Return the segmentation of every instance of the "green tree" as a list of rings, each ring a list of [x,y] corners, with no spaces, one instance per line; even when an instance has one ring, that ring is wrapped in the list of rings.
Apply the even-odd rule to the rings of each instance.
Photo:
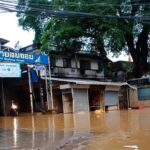
[[[115,1],[109,0],[55,0],[50,1],[46,0],[31,0],[27,2],[26,0],[19,0],[18,6],[22,4],[27,6],[26,12],[23,16],[18,13],[20,25],[27,29],[30,28],[34,29],[36,34],[35,37],[35,41],[40,41],[42,45],[42,50],[48,51],[52,50],[72,52],[83,50],[90,51],[96,51],[102,55],[102,56],[106,56],[107,52],[110,51],[117,55],[123,50],[131,54],[134,62],[134,67],[133,72],[135,77],[140,77],[143,73],[147,72],[148,40],[149,31],[150,27],[144,22],[148,20],[149,6],[148,0],[122,0],[124,1],[116,0]],[[44,19],[42,15],[44,11]]]
[[[62,18],[50,18],[46,25],[43,33],[41,43],[42,41],[42,50],[53,50],[51,49],[62,51],[68,51],[73,52],[82,50],[91,51],[96,51],[100,53],[101,55],[106,56],[106,52],[104,48],[104,38],[103,38],[106,31],[111,27],[112,21],[113,20],[108,19],[108,20],[98,17],[92,17],[86,16],[88,17],[81,17],[79,12],[83,13],[82,12],[86,13],[91,12],[97,14],[115,14],[116,12],[114,8],[113,7],[107,8],[106,9],[103,5],[100,10],[96,5],[99,1],[100,0],[71,0],[73,1],[66,0],[64,1],[58,0],[56,1],[51,1],[51,5],[56,7],[52,9],[55,9],[64,11],[67,10],[66,15],[67,17],[63,16]],[[79,13],[74,15],[73,17],[72,11]],[[109,0],[105,0],[105,3],[111,1]],[[71,13],[72,17],[68,17]]]
[[[17,13],[18,21],[20,26],[22,26],[24,30],[29,30],[31,29],[35,31],[34,43],[39,43],[40,41],[41,36],[43,29],[42,24],[41,15],[43,11],[46,7],[47,10],[47,5],[49,5],[49,1],[47,0],[18,0]]]
[[[125,3],[123,11],[120,10],[120,15],[123,16],[131,15],[129,16],[138,17],[134,20],[127,20],[125,19],[121,21],[121,23],[120,27],[124,27],[122,29],[125,41],[128,47],[128,53],[130,53],[133,59],[134,66],[133,71],[133,76],[136,77],[141,77],[141,75],[147,72],[148,72],[148,65],[147,60],[149,48],[148,46],[149,40],[148,36],[150,31],[150,27],[147,23],[149,22],[145,22],[148,20],[148,14],[150,11],[150,5],[148,0],[135,0],[137,1],[132,0],[130,1],[123,2]],[[128,6],[130,8],[125,8]]]

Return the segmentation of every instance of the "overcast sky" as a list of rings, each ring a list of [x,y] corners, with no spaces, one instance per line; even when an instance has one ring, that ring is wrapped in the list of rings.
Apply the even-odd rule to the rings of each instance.
[[[22,29],[23,28],[18,26],[18,21],[16,15],[16,13],[0,13],[0,38],[3,38],[9,41],[11,41],[6,45],[13,47],[14,49],[14,46],[18,40],[19,42],[19,43],[22,47],[32,44],[32,42],[34,37],[34,33],[35,32],[31,31],[30,32],[22,30]]]
[[[18,25],[18,21],[16,15],[16,13],[0,13],[0,38],[3,38],[9,41],[10,41],[7,45],[13,48],[14,48],[15,44],[19,41],[19,45],[22,47],[24,47],[32,44],[32,43],[34,36],[34,32],[32,31],[25,31],[21,29],[23,28]],[[110,53],[109,58],[114,61],[121,60],[126,60],[126,61],[128,60],[128,56],[127,56],[124,54],[123,54],[119,57],[118,58],[114,58],[113,56],[113,59],[111,54]]]

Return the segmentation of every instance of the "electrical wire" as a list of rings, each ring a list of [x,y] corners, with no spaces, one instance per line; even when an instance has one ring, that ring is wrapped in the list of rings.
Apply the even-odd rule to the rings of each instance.
[[[120,19],[127,19],[132,20],[130,19],[143,20],[150,20],[150,16],[149,15],[133,16],[129,15],[125,16],[109,15],[101,15],[93,13],[79,12],[63,10],[59,11],[61,10],[51,10],[43,8],[39,7],[41,8],[35,7],[28,7],[24,5],[20,5],[21,10],[19,9],[17,9],[17,4],[15,3],[8,3],[8,0],[7,3],[3,0],[3,2],[0,2],[0,9],[11,12],[15,12],[22,13],[29,15],[29,14],[33,16],[43,15],[41,16],[44,17],[66,17],[64,18],[69,17],[67,18],[74,17],[83,17],[90,18],[94,17],[101,18]]]
[[[108,6],[106,7],[115,6],[121,6],[119,5],[123,4],[127,6],[132,6],[130,5],[135,6],[142,6],[140,5],[145,6],[150,6],[150,2],[143,2],[135,3],[131,2],[133,3],[129,2],[127,3],[121,2],[122,3],[117,2],[105,3],[104,2],[100,3],[84,3],[84,4],[77,2],[79,3],[75,2],[66,2],[68,3],[62,5],[67,6],[80,6],[78,5],[82,6],[83,5],[84,7],[91,6]],[[5,2],[13,4],[17,4],[16,5],[18,4],[17,1],[12,2],[11,0],[10,1],[8,0],[0,0],[1,2]],[[49,2],[49,4],[42,4],[41,3],[40,6],[45,6],[49,7],[47,6],[60,6],[57,4],[58,5],[54,4],[50,4],[52,2]],[[31,2],[30,1],[30,6],[36,6],[38,5],[39,7],[39,5],[39,4],[38,4]],[[136,0],[134,1],[137,2]]]

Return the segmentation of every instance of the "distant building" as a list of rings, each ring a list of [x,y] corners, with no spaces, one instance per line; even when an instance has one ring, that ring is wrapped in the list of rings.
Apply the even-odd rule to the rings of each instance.
[[[110,72],[112,81],[119,82],[126,82],[130,76],[129,75],[131,74],[133,66],[133,62],[125,61],[117,61],[115,62],[111,62],[110,65]]]
[[[130,106],[134,108],[137,107],[150,107],[150,77],[143,77],[141,78],[134,79],[128,80],[128,82],[129,84],[135,86],[136,90],[131,90],[130,88],[130,94],[129,92],[130,98]]]
[[[19,49],[19,52],[26,53],[30,53],[31,54],[36,53],[40,53],[40,44],[31,44],[33,45],[29,45],[25,47]]]
[[[2,38],[0,38],[0,50],[5,51],[14,51],[16,50],[12,48],[5,45],[6,44],[10,41],[7,40]]]
[[[51,71],[52,77],[63,78],[69,78],[86,79],[99,80],[104,80],[105,76],[105,71],[107,68],[108,64],[110,61],[109,59],[105,57],[105,58],[98,55],[92,54],[83,53],[79,52],[81,53],[70,54],[54,53],[50,53],[50,57]]]

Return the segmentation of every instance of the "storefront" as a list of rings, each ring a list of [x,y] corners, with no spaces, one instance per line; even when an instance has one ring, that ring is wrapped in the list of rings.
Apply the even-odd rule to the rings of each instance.
[[[88,80],[72,79],[52,78],[53,83],[57,82],[58,86],[53,89],[53,95],[55,95],[55,89],[60,89],[62,97],[63,113],[72,113],[79,112],[94,111],[98,109],[111,110],[116,110],[120,109],[120,103],[119,105],[120,97],[120,90],[122,86],[127,85],[129,84],[125,83],[105,82],[94,81]],[[55,105],[55,107],[56,109],[60,107],[59,105]],[[127,103],[127,96],[124,101]],[[59,101],[55,99],[54,101]],[[125,88],[124,90],[127,90],[128,88],[127,89]],[[59,81],[60,83],[59,85],[58,83]]]

